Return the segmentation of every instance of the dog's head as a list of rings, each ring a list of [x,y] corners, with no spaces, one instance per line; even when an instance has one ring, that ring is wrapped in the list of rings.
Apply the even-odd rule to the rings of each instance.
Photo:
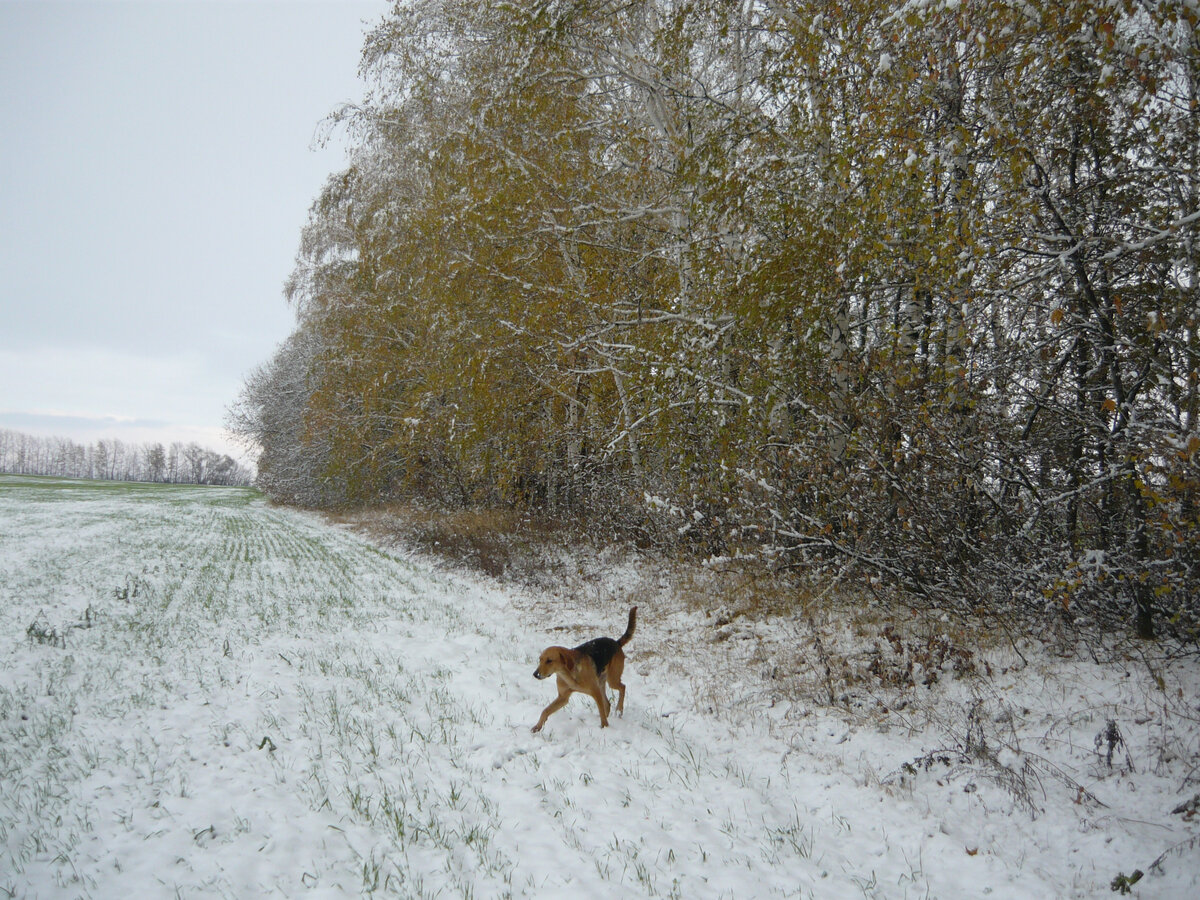
[[[563,647],[550,647],[543,651],[539,659],[539,663],[534,672],[534,678],[544,679],[562,670],[569,668],[569,662]]]

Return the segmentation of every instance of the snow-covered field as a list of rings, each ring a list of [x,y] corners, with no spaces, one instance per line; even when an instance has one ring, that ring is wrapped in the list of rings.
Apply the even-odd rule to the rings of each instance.
[[[824,662],[851,658],[830,634],[854,637],[829,613],[820,622],[741,617],[725,622],[657,594],[619,565],[587,591],[500,587],[299,512],[271,507],[245,490],[52,481],[0,476],[0,897],[339,897],[371,892],[409,897],[551,897],[567,886],[577,897],[1106,897],[1115,878],[1144,870],[1133,896],[1185,898],[1200,895],[1200,761],[1197,664],[1154,659],[1102,665],[1084,657],[1052,658],[1034,645],[1012,651],[976,655],[973,677],[953,677],[954,655],[941,654],[937,684],[890,690],[865,678],[834,707],[805,698],[804,679],[829,688]],[[628,652],[626,714],[601,732],[594,706],[576,698],[536,736],[529,729],[555,689],[531,676],[541,647],[621,633],[631,598],[640,602],[639,625]]]

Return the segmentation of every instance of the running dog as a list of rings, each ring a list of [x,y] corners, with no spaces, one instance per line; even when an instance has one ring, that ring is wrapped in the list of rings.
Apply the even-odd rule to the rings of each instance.
[[[607,675],[607,685],[618,691],[617,713],[622,715],[626,688],[621,679],[625,658],[622,648],[632,638],[635,629],[637,606],[630,609],[626,632],[617,640],[605,637],[592,639],[572,649],[556,646],[547,647],[542,653],[533,675],[539,680],[557,675],[558,697],[542,711],[538,723],[530,730],[535,734],[542,729],[550,715],[565,706],[574,691],[590,695],[598,705],[601,728],[607,727],[610,706],[604,682]]]

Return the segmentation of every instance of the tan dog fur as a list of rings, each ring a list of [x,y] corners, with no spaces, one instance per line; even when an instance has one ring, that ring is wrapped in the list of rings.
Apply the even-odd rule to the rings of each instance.
[[[618,691],[617,713],[622,716],[626,687],[621,680],[624,664],[623,646],[632,638],[635,629],[637,606],[631,608],[626,631],[620,639],[596,638],[572,649],[556,646],[547,647],[542,653],[533,676],[542,680],[553,674],[557,676],[558,697],[543,710],[537,724],[530,730],[535,734],[542,729],[549,716],[566,705],[572,693],[579,692],[592,696],[599,710],[601,728],[607,727],[610,705],[604,683]]]

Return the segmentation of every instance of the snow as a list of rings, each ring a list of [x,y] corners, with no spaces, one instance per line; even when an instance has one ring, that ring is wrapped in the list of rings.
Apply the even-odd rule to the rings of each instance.
[[[1200,790],[1197,666],[1190,660],[1108,663],[1038,651],[990,651],[991,675],[956,676],[960,657],[923,657],[915,684],[890,692],[861,673],[827,675],[817,655],[852,663],[857,627],[832,607],[798,616],[746,616],[681,601],[664,572],[601,556],[526,588],[484,580],[235,489],[103,486],[0,477],[0,895],[18,897],[337,897],[374,891],[406,897],[599,896],[752,897],[1090,897],[1108,894],[1116,876],[1144,870],[1133,897],[1195,897],[1200,879],[1200,824],[1177,808]],[[594,707],[576,698],[536,736],[529,731],[554,688],[531,677],[540,648],[620,632],[633,601],[640,616],[626,655],[626,714],[601,731]],[[816,699],[825,686],[845,697],[831,705]],[[885,637],[876,661],[902,643]],[[1125,743],[1105,741],[1110,720]]]

